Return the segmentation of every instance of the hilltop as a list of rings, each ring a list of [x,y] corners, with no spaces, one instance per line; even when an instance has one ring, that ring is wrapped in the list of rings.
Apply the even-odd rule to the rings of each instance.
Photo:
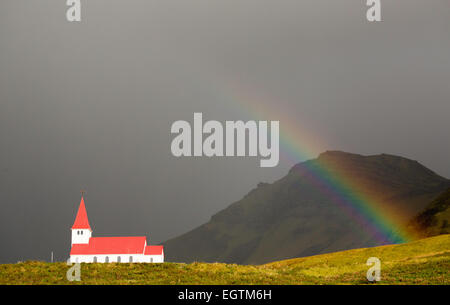
[[[366,262],[369,257],[378,257],[381,261],[381,284],[450,284],[450,235],[443,235],[404,244],[352,250],[303,258],[299,258],[271,263],[263,265],[241,265],[217,263],[193,263],[189,264],[179,263],[149,264],[81,264],[81,282],[67,282],[66,273],[69,267],[64,263],[27,262],[14,264],[0,265],[0,284],[145,284],[276,284],[367,284],[366,275],[368,268]]]
[[[450,186],[450,181],[438,175],[416,161],[401,157],[386,154],[367,156],[336,151],[328,151],[316,158],[295,165],[286,176],[273,183],[261,183],[243,198],[213,216],[209,222],[200,226],[189,232],[165,242],[166,260],[176,262],[190,262],[197,261],[248,264],[257,264],[297,257],[301,257],[350,249],[383,245],[374,236],[364,230],[327,195],[315,184],[311,182],[307,168],[327,167],[334,176],[349,177],[357,182],[358,188],[353,190],[377,203],[382,214],[397,215],[399,226],[407,225],[409,221],[426,207],[428,203]]]

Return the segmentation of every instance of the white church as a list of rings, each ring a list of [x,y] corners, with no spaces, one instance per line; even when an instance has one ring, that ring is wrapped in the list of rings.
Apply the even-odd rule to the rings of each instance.
[[[147,245],[147,240],[145,236],[129,237],[92,237],[92,230],[89,224],[84,200],[82,196],[78,211],[73,225],[71,229],[72,236],[70,256],[69,260],[73,263],[164,263],[164,250],[162,245]]]

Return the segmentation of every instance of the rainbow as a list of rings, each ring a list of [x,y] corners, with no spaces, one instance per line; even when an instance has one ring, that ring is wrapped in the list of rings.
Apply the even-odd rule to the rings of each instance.
[[[369,195],[361,194],[358,190],[363,189],[361,182],[347,174],[341,174],[331,165],[316,159],[316,162],[305,162],[298,164],[295,168],[302,171],[309,181],[338,206],[354,221],[362,228],[362,232],[373,238],[382,244],[404,243],[416,239],[416,234],[405,229],[403,224],[393,212],[382,209],[379,200]],[[248,112],[249,116],[259,120],[280,120],[280,158],[287,158],[294,163],[315,159],[318,153],[324,150],[319,147],[324,147],[323,143],[318,143],[317,138],[303,133],[298,118],[294,119],[288,114],[283,112],[278,107],[268,106],[276,104],[270,98],[248,94],[252,90],[243,90],[243,87],[233,84],[232,89],[226,92],[232,92],[231,100],[239,103],[240,109],[244,108]]]

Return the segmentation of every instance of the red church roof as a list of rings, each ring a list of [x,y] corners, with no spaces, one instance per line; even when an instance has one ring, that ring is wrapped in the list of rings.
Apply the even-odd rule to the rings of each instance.
[[[145,251],[145,255],[162,255],[163,253],[163,246],[161,245],[157,245],[153,246],[146,246]]]
[[[143,254],[146,247],[146,237],[145,236],[141,237],[91,237],[88,244],[73,244],[71,250],[70,255],[109,254]]]
[[[83,197],[82,197],[76,217],[75,221],[72,227],[72,229],[88,229],[92,231],[92,230],[89,224],[88,218],[84,201]]]

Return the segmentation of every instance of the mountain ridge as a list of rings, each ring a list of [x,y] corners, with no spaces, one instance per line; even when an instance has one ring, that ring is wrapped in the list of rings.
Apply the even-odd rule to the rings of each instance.
[[[164,242],[167,261],[188,262],[197,261],[253,264],[357,248],[381,245],[373,237],[365,232],[336,206],[308,177],[308,168],[324,166],[334,175],[346,177],[358,177],[357,193],[377,199],[380,208],[399,215],[399,223],[405,224],[439,194],[450,185],[450,181],[438,175],[416,161],[401,157],[386,154],[366,156],[338,151],[328,151],[321,154],[317,158],[296,164],[289,171],[287,175],[272,183],[261,183],[242,198],[212,216],[210,221],[182,235]]]

